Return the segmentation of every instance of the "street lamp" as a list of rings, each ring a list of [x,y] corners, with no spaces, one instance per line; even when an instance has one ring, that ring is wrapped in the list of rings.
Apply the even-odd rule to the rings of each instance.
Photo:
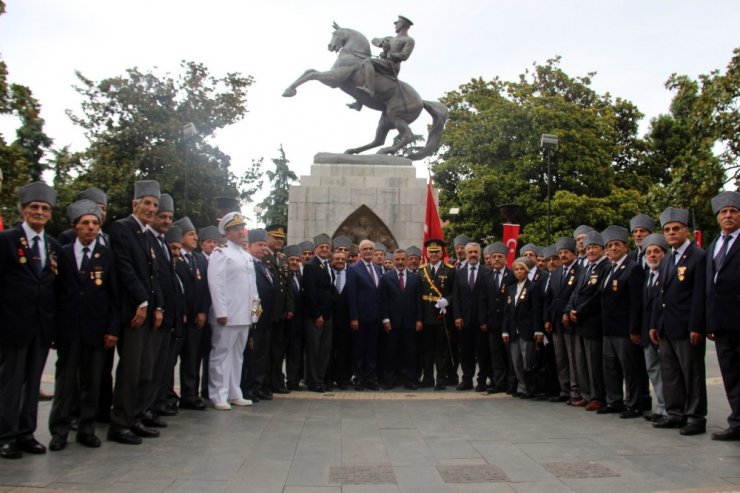
[[[551,228],[551,160],[552,152],[558,149],[558,138],[556,135],[548,134],[541,134],[541,146],[545,151],[547,155],[547,228],[546,241],[547,245],[550,245]]]
[[[184,201],[183,210],[183,215],[187,215],[188,199],[189,166],[188,161],[189,142],[197,135],[197,130],[195,126],[192,122],[187,122],[182,129],[182,138],[184,145],[185,169]]]

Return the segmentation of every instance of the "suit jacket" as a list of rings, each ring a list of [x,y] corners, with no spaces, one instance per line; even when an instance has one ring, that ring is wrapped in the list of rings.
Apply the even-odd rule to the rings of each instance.
[[[649,330],[652,328],[651,321],[654,305],[658,302],[660,287],[663,281],[659,275],[655,282],[653,287],[648,286],[650,274],[650,270],[648,266],[648,270],[645,274],[645,279],[643,283],[642,292],[641,330],[641,347],[647,347],[652,344],[652,342],[649,337]]]
[[[502,332],[503,326],[503,319],[506,306],[507,292],[508,287],[516,283],[516,280],[511,269],[505,266],[503,273],[500,276],[499,282],[500,286],[496,286],[494,269],[490,269],[484,279],[480,291],[479,320],[481,324],[486,323],[489,331],[496,331],[497,334]]]
[[[660,275],[663,281],[659,293],[660,300],[655,304],[651,321],[652,327],[658,329],[660,335],[675,339],[682,339],[689,338],[691,331],[706,334],[706,322],[705,318],[706,310],[706,263],[704,250],[690,243],[684,253],[678,260],[674,269],[670,269],[669,263],[674,261],[673,255],[669,251],[662,260],[660,267]]]
[[[603,335],[601,305],[601,291],[605,276],[611,266],[608,260],[604,257],[592,270],[587,277],[588,267],[584,267],[577,284],[566,307],[566,311],[576,310],[578,322],[575,326],[575,334],[591,339],[600,339]]]
[[[54,337],[57,294],[59,283],[61,249],[57,242],[48,234],[44,233],[44,240],[46,247],[46,261],[42,272],[38,275],[32,265],[30,244],[25,235],[23,228],[19,226],[0,232],[0,344],[16,345],[20,346],[29,344],[36,335],[40,335],[45,345],[51,345]]]
[[[563,328],[562,321],[562,317],[566,312],[566,307],[572,294],[576,287],[580,272],[580,268],[575,261],[569,269],[565,280],[563,280],[563,271],[562,266],[551,273],[549,288],[550,294],[549,304],[546,314],[546,319],[549,320],[554,331],[563,330],[569,333],[570,329]]]
[[[158,280],[160,289],[162,293],[163,305],[163,318],[161,328],[166,329],[174,329],[176,335],[181,336],[183,332],[182,320],[186,310],[186,305],[182,286],[175,271],[175,263],[179,261],[171,255],[167,246],[163,247],[161,243],[155,238],[156,263],[159,275]]]
[[[208,314],[209,305],[207,269],[202,269],[202,265],[206,261],[200,262],[196,253],[192,252],[192,266],[188,264],[186,259],[181,257],[175,260],[175,272],[183,285],[184,291],[183,296],[185,308],[184,314],[187,318],[187,325],[194,325],[198,313]]]
[[[516,283],[507,287],[506,292],[506,306],[504,310],[503,333],[508,333],[511,340],[515,340],[519,338],[526,341],[533,341],[535,332],[543,332],[542,309],[542,287],[527,279],[518,298],[518,300],[516,295],[517,287]]]
[[[706,302],[707,324],[707,331],[711,333],[725,331],[740,330],[740,285],[740,238],[736,237],[732,247],[728,250],[718,273],[714,266],[714,253],[716,244],[722,237],[718,237],[710,245],[706,253],[706,277],[707,295]],[[715,273],[717,274],[715,283]]]
[[[327,269],[316,255],[309,263],[304,266],[303,275],[303,285],[304,315],[314,320],[321,316],[326,320],[330,319],[332,314],[332,299],[333,287],[331,273],[330,274],[331,264]]]
[[[274,255],[269,252],[262,260],[262,262],[270,273],[273,279],[275,287],[275,299],[271,317],[271,321],[275,323],[279,322],[285,318],[288,291],[287,286],[287,273],[288,269],[287,260],[282,252],[276,252]]]
[[[389,319],[393,329],[415,330],[415,323],[423,321],[423,314],[421,302],[421,284],[418,276],[407,269],[404,274],[405,280],[404,290],[401,291],[397,268],[384,274],[380,282],[381,302],[381,320]]]
[[[110,248],[97,244],[92,251],[87,272],[80,272],[74,252],[74,243],[62,247],[60,280],[61,286],[59,301],[57,305],[58,320],[55,341],[59,348],[79,340],[92,347],[103,347],[104,335],[119,336],[120,311],[119,300],[119,289],[114,254]]]
[[[370,323],[376,323],[380,321],[380,288],[376,286],[363,260],[359,260],[357,263],[350,265],[347,269],[347,281],[346,285],[350,320],[358,320],[361,324]],[[371,264],[379,281],[381,278],[381,271],[373,264]]]
[[[146,301],[150,312],[156,307],[163,307],[162,292],[158,282],[159,273],[156,262],[156,246],[157,240],[149,230],[141,231],[138,222],[131,215],[113,223],[110,230],[111,246],[114,252],[116,261],[116,269],[119,280],[120,304],[121,308],[120,323],[123,327],[127,327],[133,317],[138,306]]]
[[[606,285],[602,287],[602,323],[604,336],[613,336],[627,338],[632,334],[641,335],[641,321],[644,272],[639,263],[631,258],[627,257],[616,270],[610,268],[606,275],[607,279]]]
[[[469,273],[471,266],[467,264],[456,271],[453,293],[453,301],[452,306],[455,319],[463,319],[465,326],[479,327],[479,305],[481,288],[485,283],[485,279],[490,273],[490,269],[480,263],[476,265],[478,271],[473,289],[471,290],[469,284]]]
[[[274,278],[270,279],[267,274],[267,267],[259,260],[255,259],[254,263],[256,275],[256,285],[260,300],[263,312],[257,324],[257,328],[268,330],[272,322],[272,315],[275,308],[276,288]]]

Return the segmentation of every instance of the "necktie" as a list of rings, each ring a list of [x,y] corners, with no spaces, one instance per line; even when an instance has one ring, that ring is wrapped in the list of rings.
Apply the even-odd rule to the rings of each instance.
[[[612,261],[608,275],[606,277],[605,284],[604,282],[604,287],[606,287],[613,276],[615,272],[616,268],[616,263]]]
[[[432,266],[431,269],[431,277],[434,278],[436,277],[436,267]]]
[[[564,266],[562,272],[562,274],[560,282],[560,287],[562,288],[565,284],[568,272],[568,270],[567,266]]]
[[[193,275],[195,276],[196,271],[193,257],[191,253],[186,253],[185,256],[188,265]]]
[[[494,270],[494,281],[497,291],[500,287],[500,273],[498,270]]]
[[[399,283],[400,289],[403,293],[405,287],[404,280],[404,273],[403,271],[399,271],[398,275],[399,279]]]
[[[715,273],[719,271],[722,265],[727,253],[729,243],[730,235],[726,234],[722,236],[722,244],[720,249],[717,255],[713,259],[714,263]]]
[[[40,238],[38,235],[33,238],[33,244],[31,249],[32,257],[32,263],[37,274],[41,274],[43,267],[41,262],[40,251],[39,241],[40,243]]]
[[[648,287],[651,288],[654,286],[655,280],[655,272],[651,270],[648,283]]]
[[[297,290],[300,291],[300,282],[298,273],[293,275],[293,280]]]
[[[471,267],[469,275],[469,287],[471,291],[474,289],[475,281],[475,273],[476,267]]]
[[[668,273],[669,275],[673,274],[676,270],[676,260],[678,256],[678,250],[674,250],[671,257],[668,262]]]
[[[336,271],[335,276],[336,280],[335,281],[335,286],[338,293],[341,294],[344,286],[345,284],[344,274],[345,274],[344,270],[340,270],[342,271]]]
[[[89,265],[90,259],[89,254],[90,250],[87,246],[82,249],[83,255],[80,266],[80,273],[87,273],[89,270]]]
[[[587,283],[591,273],[592,272],[593,264],[589,263],[585,271],[584,272],[584,279],[583,277],[584,283]]]
[[[377,287],[378,283],[374,267],[372,264],[366,264],[367,268],[375,286]]]
[[[171,260],[170,253],[167,245],[164,238],[164,235],[159,235],[161,236],[158,236],[159,241],[164,251],[165,258],[169,261]]]

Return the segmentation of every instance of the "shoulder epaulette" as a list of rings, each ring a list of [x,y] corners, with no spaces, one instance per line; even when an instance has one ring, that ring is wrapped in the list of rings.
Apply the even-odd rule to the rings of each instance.
[[[443,264],[450,268],[453,268],[454,270],[455,266],[449,263],[446,262]]]
[[[429,265],[428,263],[424,263],[420,265],[419,268],[420,269],[421,269]]]

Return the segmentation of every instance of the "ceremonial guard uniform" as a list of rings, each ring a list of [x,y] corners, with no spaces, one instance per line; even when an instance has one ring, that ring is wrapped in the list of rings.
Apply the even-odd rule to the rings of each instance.
[[[274,282],[275,292],[275,299],[270,319],[271,326],[270,343],[270,355],[267,376],[268,389],[281,394],[288,393],[285,376],[283,372],[283,363],[286,355],[287,321],[286,322],[288,287],[288,269],[287,260],[282,250],[285,243],[286,233],[285,225],[273,224],[266,227],[267,235],[268,251],[262,261],[269,272]]]

